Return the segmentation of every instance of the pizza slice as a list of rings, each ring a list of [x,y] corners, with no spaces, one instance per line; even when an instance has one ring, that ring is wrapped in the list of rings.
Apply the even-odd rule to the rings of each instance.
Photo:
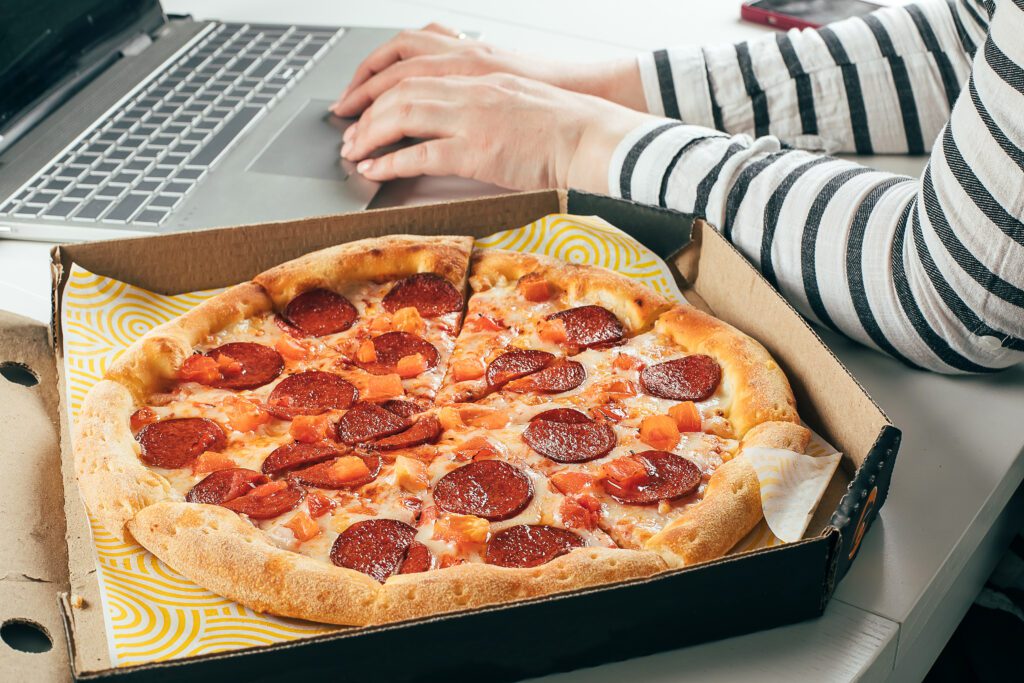
[[[482,400],[495,393],[562,394],[578,389],[587,379],[586,369],[575,356],[590,350],[611,348],[651,327],[658,314],[669,306],[666,300],[650,288],[600,268],[568,264],[544,256],[497,250],[477,251],[472,260],[470,282],[472,291],[465,320],[438,403],[455,403]]]

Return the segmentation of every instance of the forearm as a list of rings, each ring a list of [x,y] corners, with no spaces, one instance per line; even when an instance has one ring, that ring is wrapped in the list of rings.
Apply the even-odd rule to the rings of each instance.
[[[801,149],[871,153],[924,153],[940,129],[967,75],[974,48],[984,34],[985,23],[962,18],[972,7],[946,4],[945,0],[926,0],[918,4],[884,10],[866,18],[838,22],[822,29],[771,34],[745,43],[671,49],[640,56],[638,62],[649,112],[736,134],[774,135],[789,145]]]
[[[845,161],[798,151],[783,151],[773,138],[730,137],[701,127],[651,123],[632,133],[615,153],[608,178],[611,193],[646,203],[656,203],[703,216],[722,231],[801,312],[833,329],[918,367],[941,372],[982,372],[1006,367],[1024,359],[1024,259],[1001,260],[998,254],[1023,247],[965,205],[961,190],[951,188],[947,161],[938,182],[929,173],[919,180],[879,172]],[[965,276],[963,268],[972,269],[976,277]]]

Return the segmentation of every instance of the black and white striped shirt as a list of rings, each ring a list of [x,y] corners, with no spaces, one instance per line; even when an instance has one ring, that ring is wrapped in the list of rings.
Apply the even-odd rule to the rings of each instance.
[[[942,372],[985,372],[1007,367],[1024,359],[1024,61],[1024,0],[925,0],[812,30],[792,31],[738,44],[663,50],[639,58],[649,111],[667,118],[637,128],[619,145],[610,164],[609,181],[612,194],[702,215],[719,228],[801,311],[819,322],[915,366]],[[877,171],[821,153],[922,153],[930,147],[932,156],[919,180]]]

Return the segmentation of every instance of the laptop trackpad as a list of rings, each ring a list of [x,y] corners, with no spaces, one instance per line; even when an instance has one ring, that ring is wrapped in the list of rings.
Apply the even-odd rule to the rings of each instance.
[[[337,118],[327,112],[327,108],[333,101],[315,99],[309,101],[277,134],[271,142],[249,167],[249,171],[268,174],[342,181],[355,174],[354,164],[339,157],[343,131],[351,124],[350,120]]]

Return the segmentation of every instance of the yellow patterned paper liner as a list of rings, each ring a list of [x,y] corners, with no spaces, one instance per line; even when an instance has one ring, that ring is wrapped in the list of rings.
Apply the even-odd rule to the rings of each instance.
[[[90,525],[97,556],[98,577],[111,662],[116,666],[127,666],[282,642],[332,631],[335,627],[260,614],[195,585],[139,546],[120,542],[93,520]],[[156,325],[169,321],[223,290],[219,289],[164,296],[103,276],[94,274],[74,265],[65,290],[62,320],[68,408],[73,422],[78,415],[83,397],[124,349]],[[603,266],[639,280],[673,301],[684,301],[666,264],[643,245],[597,217],[551,215],[518,229],[503,231],[477,241],[477,247],[547,254],[574,263]],[[781,543],[766,527],[759,536],[757,530],[744,541],[746,550]],[[835,452],[823,442],[815,441],[825,453]]]

